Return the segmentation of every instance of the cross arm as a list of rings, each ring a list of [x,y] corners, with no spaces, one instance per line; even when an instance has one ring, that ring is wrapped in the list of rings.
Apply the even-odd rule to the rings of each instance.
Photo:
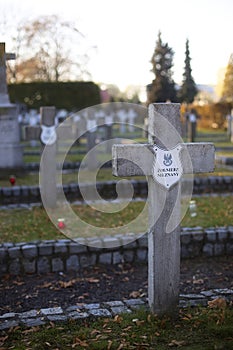
[[[153,145],[149,144],[131,144],[129,145],[113,145],[112,152],[113,162],[112,166],[113,168],[113,176],[135,176],[152,175],[152,166],[155,155],[153,151]],[[215,149],[213,143],[180,143],[181,149],[180,156],[184,174],[212,172],[214,169],[215,157],[214,153]]]
[[[16,59],[16,55],[13,53],[5,53],[5,59],[8,60],[15,60]]]

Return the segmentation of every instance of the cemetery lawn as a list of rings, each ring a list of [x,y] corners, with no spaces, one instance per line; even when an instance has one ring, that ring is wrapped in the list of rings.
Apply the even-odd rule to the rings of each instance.
[[[26,329],[18,327],[2,332],[0,339],[1,350],[14,349],[21,350],[68,349],[107,349],[111,350],[116,349],[152,349],[161,350],[177,348],[191,350],[198,350],[221,349],[228,350],[233,349],[233,333],[232,329],[233,319],[233,310],[232,306],[226,306],[223,300],[218,308],[213,308],[209,307],[205,308],[183,309],[176,320],[172,320],[167,317],[159,318],[143,310],[139,310],[132,314],[117,315],[113,318],[89,319],[79,322],[76,321],[57,324],[51,323],[46,326],[34,327]]]
[[[23,209],[5,210],[0,210],[0,242],[27,242],[35,240],[55,239],[64,238],[62,234],[51,222],[43,208],[39,207],[35,207],[30,210]],[[229,226],[233,225],[233,196],[221,196],[217,197],[199,197],[195,198],[197,206],[197,217],[190,217],[189,210],[180,224],[184,227],[194,227],[199,226],[204,227],[212,227]],[[116,213],[104,213],[94,210],[86,205],[77,205],[71,207],[82,220],[96,227],[112,228],[121,226],[129,222],[139,215],[146,202],[132,202],[123,210]],[[83,236],[77,233],[77,236]]]
[[[3,175],[0,174],[0,187],[10,187],[9,179],[10,175],[16,175],[16,181],[15,186],[39,186],[39,173],[23,174],[12,174],[12,171],[8,171]],[[233,172],[231,167],[216,166],[214,173],[196,174],[195,177],[212,176],[232,176]],[[101,168],[97,173],[96,181],[102,181],[100,182],[109,181],[116,181],[116,177],[112,175],[112,168]],[[78,170],[68,172],[64,172],[62,175],[62,184],[78,183]],[[132,177],[128,178],[130,181],[135,180],[145,180],[145,176],[137,177]],[[88,171],[86,171],[86,181],[88,181]],[[81,172],[84,173],[84,171]]]

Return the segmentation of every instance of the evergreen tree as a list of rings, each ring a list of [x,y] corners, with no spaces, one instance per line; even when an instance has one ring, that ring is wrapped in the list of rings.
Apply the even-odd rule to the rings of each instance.
[[[224,80],[222,94],[222,99],[226,101],[227,102],[233,103],[233,54],[231,54],[227,67]]]
[[[150,87],[150,91],[149,102],[164,102],[168,101],[175,102],[176,100],[176,93],[175,84],[172,78],[172,73],[174,51],[168,46],[168,43],[163,43],[161,37],[161,32],[159,32],[154,53],[153,54],[151,61],[153,67],[151,71],[155,74],[155,78],[152,83]]]
[[[183,76],[183,81],[180,89],[178,94],[180,102],[192,103],[194,99],[194,98],[198,91],[196,85],[192,76],[191,61],[189,47],[189,41],[187,38],[186,42],[185,59],[185,64]]]

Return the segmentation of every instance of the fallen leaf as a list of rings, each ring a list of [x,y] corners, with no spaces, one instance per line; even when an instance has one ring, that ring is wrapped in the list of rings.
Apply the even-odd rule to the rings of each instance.
[[[121,323],[123,319],[120,315],[117,315],[115,316],[113,321],[117,323]]]
[[[41,288],[49,288],[53,285],[52,284],[51,282],[46,282],[48,283],[45,283],[40,286],[37,287]]]
[[[222,309],[226,308],[226,306],[227,304],[225,299],[221,298],[217,298],[211,301],[208,301],[208,304],[209,308],[217,308]]]
[[[86,280],[90,283],[97,283],[101,280],[94,278],[89,278]]]
[[[129,277],[124,277],[122,281],[124,282],[128,282],[129,281]]]
[[[76,282],[76,280],[74,279],[72,280],[71,280],[67,282],[63,281],[59,281],[59,284],[61,288],[68,288],[73,286]]]
[[[194,279],[193,282],[193,284],[197,284],[197,285],[205,283],[204,282],[204,280],[202,279]]]
[[[116,349],[119,350],[120,350],[124,348],[124,344],[120,344],[120,346]]]
[[[177,347],[185,345],[186,342],[185,341],[181,341],[173,340],[167,345],[170,347],[175,347],[176,346]]]
[[[72,348],[74,348],[78,345],[80,345],[82,347],[88,347],[88,346],[87,342],[84,341],[77,337],[75,337],[74,342],[72,345]]]
[[[9,336],[4,336],[6,337],[0,337],[0,342],[4,343],[6,339],[7,341],[8,337]]]
[[[141,293],[138,291],[134,291],[132,292],[131,292],[129,296],[131,297],[129,298],[136,298],[140,297]]]
[[[139,326],[145,323],[145,321],[141,321],[138,319],[133,319],[132,322],[133,322],[138,326]]]
[[[107,350],[110,350],[113,343],[113,341],[109,340],[108,343]]]

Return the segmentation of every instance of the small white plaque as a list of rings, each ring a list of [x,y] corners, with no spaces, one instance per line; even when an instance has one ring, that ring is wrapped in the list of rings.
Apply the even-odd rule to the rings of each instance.
[[[182,162],[181,164],[180,155],[181,145],[178,145],[174,148],[170,150],[165,150],[160,148],[156,145],[154,145],[153,148],[155,154],[155,158],[153,162],[152,171],[152,176],[155,182],[156,182],[163,186],[164,188],[169,189],[175,184],[179,181],[183,173]]]
[[[109,115],[105,116],[105,124],[109,126],[111,126],[113,123],[113,116],[112,115]]]
[[[87,130],[92,133],[96,132],[97,130],[97,123],[95,119],[88,119],[87,122]]]
[[[41,128],[42,130],[40,138],[42,143],[45,145],[51,145],[55,143],[57,139],[56,130],[56,126],[51,126],[41,125]]]

